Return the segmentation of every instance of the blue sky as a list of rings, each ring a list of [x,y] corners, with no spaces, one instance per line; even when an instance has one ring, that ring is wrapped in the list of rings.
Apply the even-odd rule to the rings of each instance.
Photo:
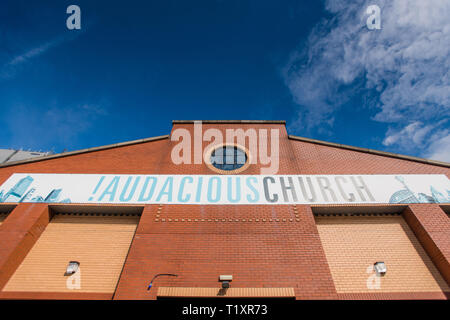
[[[19,148],[57,152],[80,149],[153,136],[169,134],[172,119],[267,119],[286,120],[291,134],[356,146],[450,161],[450,45],[450,4],[449,0],[301,1],[247,1],[243,0],[201,1],[29,1],[5,0],[0,5],[0,148]],[[382,30],[367,30],[365,9],[371,3],[381,7]],[[81,7],[81,30],[68,30],[66,9],[71,3]]]

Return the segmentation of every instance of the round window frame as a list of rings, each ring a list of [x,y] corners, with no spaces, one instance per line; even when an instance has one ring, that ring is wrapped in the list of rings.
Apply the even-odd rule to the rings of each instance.
[[[251,161],[251,155],[248,149],[238,144],[228,143],[221,143],[223,144],[218,144],[213,146],[205,153],[205,157],[207,160],[205,162],[208,168],[213,171],[217,173],[225,175],[236,174],[240,173],[246,170],[247,170],[250,165]],[[211,156],[214,151],[219,149],[220,148],[224,148],[227,147],[235,147],[239,149],[245,153],[247,158],[247,160],[245,164],[241,167],[233,170],[223,170],[215,167],[211,162]]]

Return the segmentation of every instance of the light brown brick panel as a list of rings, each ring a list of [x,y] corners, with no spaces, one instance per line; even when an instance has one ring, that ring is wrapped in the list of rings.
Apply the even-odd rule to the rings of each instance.
[[[0,291],[0,300],[112,300],[113,293],[94,293],[72,292],[10,292]]]
[[[65,215],[57,214],[52,219],[39,239],[6,285],[3,291],[14,292],[89,292],[114,293],[117,283],[139,220],[139,216],[100,216],[78,215]],[[81,289],[68,289],[66,285],[68,277],[64,275],[67,265],[70,260],[80,261],[81,283]]]
[[[31,249],[47,226],[50,220],[50,213],[47,205],[43,203],[21,203],[10,213],[0,226],[0,290],[1,290]]]
[[[335,217],[319,216],[316,220],[318,230],[332,274],[336,289],[338,293],[422,292],[450,292],[449,287],[425,251],[402,216],[339,216]],[[387,270],[386,276],[381,277],[381,289],[367,289],[367,279],[372,274],[367,273],[367,268],[378,261],[386,262]]]
[[[230,298],[234,297],[241,298],[258,298],[262,297],[279,298],[295,298],[294,288],[231,288],[224,290],[220,288],[184,287],[159,287],[157,295],[159,297],[183,297],[206,298],[215,298],[219,297]]]

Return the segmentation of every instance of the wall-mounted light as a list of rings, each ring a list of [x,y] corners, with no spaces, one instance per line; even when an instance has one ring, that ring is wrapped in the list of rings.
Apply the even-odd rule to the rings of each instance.
[[[147,291],[149,291],[153,285],[154,280],[158,277],[161,276],[169,276],[178,277],[178,275],[176,274],[166,274],[162,273],[160,274],[156,274],[152,279],[150,283],[147,288]]]
[[[386,274],[387,270],[387,268],[384,262],[376,262],[374,265],[374,269],[377,275],[379,275],[384,276]]]
[[[80,263],[77,261],[70,261],[66,269],[66,271],[65,275],[71,275],[77,272],[79,268]]]
[[[219,280],[222,284],[222,289],[228,289],[230,287],[230,283],[232,280],[232,275],[220,275],[219,278]]]

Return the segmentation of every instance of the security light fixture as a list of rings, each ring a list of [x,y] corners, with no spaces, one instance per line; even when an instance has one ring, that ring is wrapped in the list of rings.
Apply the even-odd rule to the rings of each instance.
[[[231,275],[220,275],[219,277],[219,281],[232,281],[233,276]]]
[[[374,269],[377,275],[385,276],[384,275],[386,274],[387,270],[386,266],[384,262],[376,262],[374,265]]]
[[[220,275],[219,277],[219,281],[222,282],[222,289],[228,289],[230,287],[230,283],[232,280],[232,275]]]
[[[77,261],[70,261],[66,269],[66,271],[65,275],[71,275],[75,273],[76,273],[79,268],[80,263]]]

